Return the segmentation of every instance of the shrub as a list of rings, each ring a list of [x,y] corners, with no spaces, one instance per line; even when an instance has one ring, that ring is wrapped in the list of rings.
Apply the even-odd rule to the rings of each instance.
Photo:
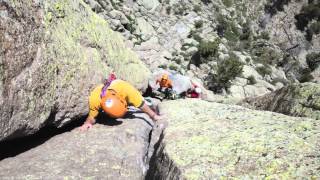
[[[183,4],[180,3],[175,5],[177,6],[174,10],[174,14],[179,15],[184,15],[185,11],[186,13],[187,7],[186,5],[182,3]]]
[[[173,61],[177,63],[177,64],[181,64],[181,59],[179,58],[173,58]]]
[[[235,23],[236,22],[225,19],[221,14],[217,19],[218,23],[217,28],[217,33],[220,37],[224,37],[228,40],[234,42],[238,41],[239,37],[240,37],[240,33],[238,28]]]
[[[196,52],[196,53],[192,55],[190,62],[189,67],[191,63],[192,64],[193,64],[198,67],[203,63],[203,58],[201,57],[199,52]]]
[[[293,57],[288,53],[284,53],[286,54],[283,54],[282,58],[278,61],[276,65],[280,67],[284,67],[286,65],[290,63],[290,64],[295,61]]]
[[[312,73],[306,73],[308,74],[304,74],[300,77],[299,82],[302,83],[306,82],[310,82],[315,78],[310,74]]]
[[[204,4],[208,4],[212,2],[211,0],[201,0]]]
[[[129,21],[129,23],[125,24],[123,24],[125,29],[128,30],[132,35],[133,33],[136,29],[136,19],[134,17],[127,15],[126,16],[126,17]]]
[[[227,90],[230,87],[231,83],[230,81],[234,79],[242,73],[243,67],[243,63],[240,62],[236,57],[231,55],[230,58],[224,61],[222,61],[218,63],[217,72],[216,74],[209,74],[207,78],[208,81],[208,85],[209,89],[214,91],[215,92],[221,92],[223,88]]]
[[[314,33],[315,34],[319,34],[320,30],[320,22],[315,22],[311,24],[306,30],[306,34],[305,36],[306,40],[311,41],[312,41]]]
[[[283,11],[284,9],[284,5],[286,5],[292,0],[269,0],[267,4],[266,3],[264,10],[265,8],[265,12],[266,12],[272,15],[272,16],[276,14],[279,11]]]
[[[166,8],[166,12],[168,15],[171,14],[171,6],[167,6]]]
[[[249,23],[245,23],[243,26],[241,35],[240,36],[240,40],[246,40],[250,39],[250,38],[252,35],[251,28],[250,30],[250,25]]]
[[[203,26],[203,21],[201,20],[197,21],[195,23],[195,28],[199,29],[200,28]]]
[[[167,65],[165,64],[161,64],[163,65],[159,65],[158,67],[163,69],[167,69]]]
[[[196,5],[193,7],[193,11],[196,12],[197,12],[201,11],[201,6],[200,5]]]
[[[238,40],[240,36],[239,30],[236,26],[235,22],[231,21],[227,21],[227,25],[226,23],[227,27],[225,33],[225,38],[230,41],[233,42],[239,41]]]
[[[262,39],[269,40],[270,38],[269,33],[267,31],[263,31],[260,35],[261,40]]]
[[[319,34],[320,32],[320,22],[318,21],[319,22],[314,22],[310,25],[310,29],[316,34]]]
[[[215,56],[218,50],[219,45],[220,43],[220,39],[217,38],[215,41],[205,42],[207,41],[201,41],[198,46],[198,50],[200,54],[200,56],[204,57]]]
[[[224,0],[222,1],[225,6],[227,7],[231,7],[233,3],[233,0]]]
[[[198,35],[197,31],[193,30],[191,30],[188,36],[188,38],[192,38],[199,42],[203,41],[201,40],[203,39],[199,36],[201,35]]]
[[[306,56],[306,61],[308,65],[308,66],[311,70],[312,71],[316,69],[318,66],[319,68],[320,62],[320,53],[311,53]]]
[[[193,39],[194,39],[199,42],[203,41],[202,40],[201,36],[197,34],[195,34],[193,35]]]
[[[300,73],[301,73],[301,75],[298,80],[300,80],[298,81],[302,83],[306,82],[309,82],[313,80],[314,79],[312,75],[311,74],[312,70],[311,72],[311,69],[307,68],[303,69],[302,69]]]
[[[257,83],[257,82],[254,76],[252,76],[252,75],[247,78],[248,79],[248,83],[249,85],[253,85]]]
[[[259,74],[263,76],[268,75],[269,75],[273,72],[272,71],[269,65],[263,65],[265,66],[260,66],[256,68],[256,70]]]
[[[313,34],[319,34],[320,32],[320,2],[314,3],[313,1],[309,1],[308,5],[304,6],[301,10],[299,14],[295,15],[297,29],[301,30],[302,31],[306,31],[306,39],[309,41],[311,41],[313,36]],[[316,22],[313,22],[309,27],[309,22],[312,22],[312,20],[316,20]]]
[[[257,45],[252,49],[252,53],[256,56],[255,60],[260,63],[264,64],[273,65],[278,64],[279,62],[282,58],[282,54],[271,48],[267,46],[262,45],[262,46]]]
[[[169,67],[170,71],[171,70],[177,71],[178,68],[179,67],[173,64],[170,64]]]

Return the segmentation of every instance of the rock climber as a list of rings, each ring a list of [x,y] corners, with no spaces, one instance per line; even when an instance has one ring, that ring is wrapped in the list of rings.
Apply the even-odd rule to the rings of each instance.
[[[98,85],[90,94],[89,101],[89,114],[85,122],[80,128],[80,130],[86,130],[92,128],[92,127],[96,120],[95,119],[99,113],[101,109],[112,118],[121,118],[126,114],[128,105],[132,105],[140,109],[147,114],[148,114],[151,119],[155,122],[164,118],[159,115],[150,108],[145,102],[140,92],[129,83],[125,81],[116,78],[115,74],[111,74],[107,80],[102,84]]]
[[[160,86],[158,90],[159,92],[164,94],[166,96],[163,98],[169,98],[171,95],[173,91],[172,90],[172,86],[173,88],[172,82],[169,78],[168,74],[164,74],[160,77],[162,78],[157,79],[156,84],[156,85],[159,84],[159,86]]]
[[[200,87],[196,84],[192,82],[191,81],[192,86],[193,87],[189,89],[186,93],[186,97],[193,98],[201,98],[201,95],[202,91]]]

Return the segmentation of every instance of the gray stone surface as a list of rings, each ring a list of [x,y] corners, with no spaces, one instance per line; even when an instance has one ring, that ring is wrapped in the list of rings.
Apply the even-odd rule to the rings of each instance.
[[[63,126],[73,120],[88,114],[88,96],[91,89],[113,70],[119,78],[129,81],[139,89],[146,89],[149,71],[134,52],[126,48],[121,35],[111,30],[106,21],[97,15],[81,0],[73,0],[69,1],[57,0],[39,2],[29,0],[25,1],[0,1],[0,22],[1,26],[0,33],[0,62],[1,66],[0,74],[1,79],[0,90],[0,140],[33,134],[41,128],[48,125]]]
[[[169,123],[168,127],[160,138],[161,142],[156,145],[157,149],[152,166],[153,179],[232,179],[318,179],[320,175],[319,167],[320,129],[320,121],[313,119],[292,117],[270,112],[250,110],[239,106],[210,103],[204,101],[193,99],[166,102],[160,105],[160,111],[167,115]]]
[[[133,116],[125,119],[118,119],[122,124],[112,126],[101,124],[96,124],[88,131],[82,132],[77,129],[53,137],[41,145],[14,157],[5,159],[0,162],[0,176],[2,180],[21,179],[100,179],[121,180],[134,179],[132,180],[144,179],[148,166],[149,146],[149,141],[151,137],[152,124],[151,120],[141,113],[138,113]],[[105,121],[111,121],[109,118]]]
[[[286,80],[285,70],[287,74],[293,74],[293,77],[289,79],[293,81],[299,77],[299,70],[289,65],[284,65],[284,68],[275,66],[281,60],[285,52],[289,52],[296,59],[303,64],[305,64],[305,54],[312,49],[319,49],[319,40],[320,35],[315,36],[311,44],[305,41],[304,34],[296,29],[294,16],[300,11],[300,8],[308,1],[292,1],[288,2],[288,6],[284,6],[285,11],[279,11],[272,17],[267,15],[265,11],[265,5],[275,3],[274,7],[280,2],[271,1],[245,0],[234,2],[226,6],[227,1],[211,1],[207,3],[200,0],[172,1],[162,1],[154,0],[146,1],[142,0],[136,1],[125,1],[95,0],[100,4],[108,4],[104,8],[104,12],[98,14],[110,14],[109,11],[115,9],[123,14],[128,21],[124,21],[121,25],[117,20],[113,29],[122,33],[128,41],[132,41],[135,44],[133,48],[152,71],[156,70],[160,65],[171,64],[176,60],[175,56],[182,56],[181,61],[188,63],[197,50],[195,48],[197,42],[195,37],[200,37],[206,41],[213,41],[218,38],[221,40],[218,51],[218,58],[210,58],[206,63],[222,61],[228,58],[231,52],[235,54],[239,60],[252,69],[244,68],[244,76],[252,75],[258,78],[270,82],[282,79]],[[261,61],[268,61],[266,57],[260,57],[258,54],[264,53],[266,47],[280,55],[276,58],[272,65],[272,73],[270,77],[263,77],[252,70]],[[234,38],[240,38],[242,32],[248,33],[248,39],[243,39],[242,43],[230,40],[230,32],[224,33],[223,37],[219,37],[217,27],[222,23],[239,32],[234,34]],[[152,37],[158,38],[158,42],[143,51],[140,50],[140,45]],[[206,83],[208,72],[201,69],[201,68],[192,73]],[[188,72],[190,65],[178,64],[177,70],[181,72]],[[169,51],[173,54],[173,58],[163,59],[160,52]],[[107,21],[114,22],[114,17],[112,14],[104,17]],[[267,32],[272,39],[266,40],[261,36]],[[265,48],[258,47],[253,44],[260,46],[262,41]],[[296,45],[299,47],[288,50]],[[272,57],[276,54],[269,54]],[[95,5],[91,7],[95,10]]]
[[[315,83],[305,83],[303,84],[294,84],[284,87],[269,94],[260,97],[254,98],[248,98],[241,103],[241,105],[260,110],[264,110],[277,112],[293,116],[301,116],[308,117],[320,120],[320,85]]]

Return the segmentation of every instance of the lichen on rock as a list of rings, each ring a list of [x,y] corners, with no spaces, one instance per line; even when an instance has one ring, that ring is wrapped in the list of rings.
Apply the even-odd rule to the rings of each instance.
[[[320,120],[320,85],[315,83],[304,83],[302,84],[294,84],[284,87],[269,94],[260,97],[254,98],[249,98],[238,104],[245,106],[256,109],[261,110],[265,110],[277,112],[293,116],[299,116],[308,117]]]
[[[1,64],[5,64],[2,70],[2,86],[1,103],[0,140],[32,134],[44,126],[53,124],[59,127],[64,125],[77,118],[84,116],[88,112],[87,97],[91,89],[112,71],[120,78],[128,81],[141,90],[147,87],[149,71],[134,52],[126,48],[121,35],[111,30],[107,22],[96,14],[81,0],[54,0],[41,2],[28,1],[24,2],[16,1],[4,1],[0,3],[2,13],[0,17],[1,24],[6,24],[1,32],[4,36],[1,47]],[[19,43],[14,43],[14,38]]]
[[[165,132],[161,148],[158,148],[156,155],[159,159],[155,164],[156,169],[163,171],[154,174],[162,174],[161,179],[166,179],[166,175],[170,175],[170,169],[166,167],[165,162],[161,158],[168,156],[175,167],[179,169],[180,174],[178,179],[205,179],[242,178],[257,179],[267,178],[274,179],[291,179],[308,177],[310,178],[319,177],[319,172],[317,169],[319,165],[319,138],[320,126],[319,122],[313,119],[291,117],[271,112],[257,111],[247,109],[239,106],[205,102],[200,100],[178,100],[161,104],[160,111],[168,116],[169,125]]]

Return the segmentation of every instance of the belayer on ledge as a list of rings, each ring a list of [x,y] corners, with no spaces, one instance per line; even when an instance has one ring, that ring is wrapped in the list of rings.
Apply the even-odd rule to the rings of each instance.
[[[129,83],[125,81],[116,78],[115,74],[111,73],[109,78],[105,80],[104,84],[99,85],[90,93],[89,100],[89,114],[85,122],[79,129],[83,131],[91,128],[95,122],[98,114],[101,109],[108,115],[113,118],[121,118],[126,114],[128,105],[132,105],[135,107],[140,109],[148,115],[153,121],[157,121],[163,119],[163,116],[159,115],[155,112],[145,103],[144,99],[138,90]]]
[[[164,94],[164,99],[170,99],[171,95],[173,92],[172,88],[173,88],[172,82],[169,78],[168,74],[165,73],[161,76],[162,77],[156,80],[156,85],[159,84],[158,92],[161,94],[161,93]]]
[[[173,100],[177,98],[177,95],[173,89],[173,84],[171,79],[170,79],[168,74],[164,73],[160,78],[156,80],[156,84],[154,85],[158,85],[159,83],[159,87],[156,92],[155,90],[155,95],[158,95],[162,97],[162,99],[169,99]]]
[[[178,99],[181,98],[202,98],[202,90],[201,85],[199,85],[188,77],[183,75],[177,74],[171,74],[168,72],[161,72],[157,74],[149,81],[147,92],[143,95],[148,96],[150,96],[161,100],[161,101],[165,99],[172,100]],[[159,76],[160,73],[160,78]]]

